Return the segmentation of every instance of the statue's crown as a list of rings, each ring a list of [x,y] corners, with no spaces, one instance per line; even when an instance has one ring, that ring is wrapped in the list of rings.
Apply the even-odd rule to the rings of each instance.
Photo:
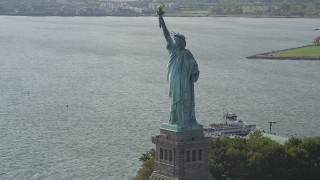
[[[178,38],[185,41],[185,39],[186,39],[184,35],[176,33],[173,32],[174,37]]]

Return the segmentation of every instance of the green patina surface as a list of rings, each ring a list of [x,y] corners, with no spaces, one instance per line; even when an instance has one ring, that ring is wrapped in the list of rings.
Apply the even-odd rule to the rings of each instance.
[[[196,123],[192,124],[192,126],[185,127],[171,124],[167,123],[162,123],[160,127],[161,129],[165,129],[170,131],[179,132],[191,131],[196,130],[203,130],[203,125],[197,124]]]
[[[170,33],[167,27],[163,18],[164,13],[163,9],[164,5],[159,5],[157,13],[159,16],[159,27],[162,28],[164,37],[167,43],[166,48],[169,54],[169,61],[167,67],[167,77],[170,105],[170,113],[169,122],[161,124],[161,128],[166,129],[172,131],[178,132],[203,129],[203,127],[196,122],[195,109],[194,84],[198,80],[200,71],[199,71],[197,62],[189,50],[185,49],[186,45],[185,36],[175,33]],[[172,38],[171,34],[174,36]]]

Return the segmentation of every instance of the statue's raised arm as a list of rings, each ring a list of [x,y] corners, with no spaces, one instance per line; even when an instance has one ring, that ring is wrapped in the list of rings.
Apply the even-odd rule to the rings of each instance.
[[[163,18],[164,11],[163,10],[164,6],[165,5],[161,4],[158,6],[158,10],[157,13],[159,16],[159,27],[162,28],[164,36],[167,42],[167,43],[171,43],[172,41],[171,36],[170,38],[170,34],[167,28]]]

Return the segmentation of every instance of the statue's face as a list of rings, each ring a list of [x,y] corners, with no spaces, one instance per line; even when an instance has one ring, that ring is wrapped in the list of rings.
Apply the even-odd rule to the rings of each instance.
[[[186,46],[186,41],[179,38],[174,38],[175,42],[175,45],[178,47],[185,48]]]

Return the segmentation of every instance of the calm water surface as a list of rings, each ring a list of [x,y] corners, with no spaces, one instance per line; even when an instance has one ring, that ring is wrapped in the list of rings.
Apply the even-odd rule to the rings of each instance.
[[[138,158],[141,153],[153,147],[149,137],[158,133],[160,124],[168,120],[169,101],[167,97],[166,70],[168,55],[165,49],[165,41],[159,28],[155,17],[16,17],[0,16],[0,179],[113,179],[117,180],[132,179],[140,165]],[[320,61],[301,61],[249,60],[244,57],[254,54],[306,45],[310,44],[313,38],[320,35],[312,31],[318,24],[318,19],[257,19],[235,18],[166,18],[168,29],[185,34],[187,38],[187,48],[191,50],[199,65],[200,77],[195,86],[197,121],[204,125],[225,122],[222,116],[224,110],[234,111],[248,124],[255,123],[260,130],[268,130],[268,121],[280,121],[273,128],[279,135],[304,137],[319,136],[320,124]]]

